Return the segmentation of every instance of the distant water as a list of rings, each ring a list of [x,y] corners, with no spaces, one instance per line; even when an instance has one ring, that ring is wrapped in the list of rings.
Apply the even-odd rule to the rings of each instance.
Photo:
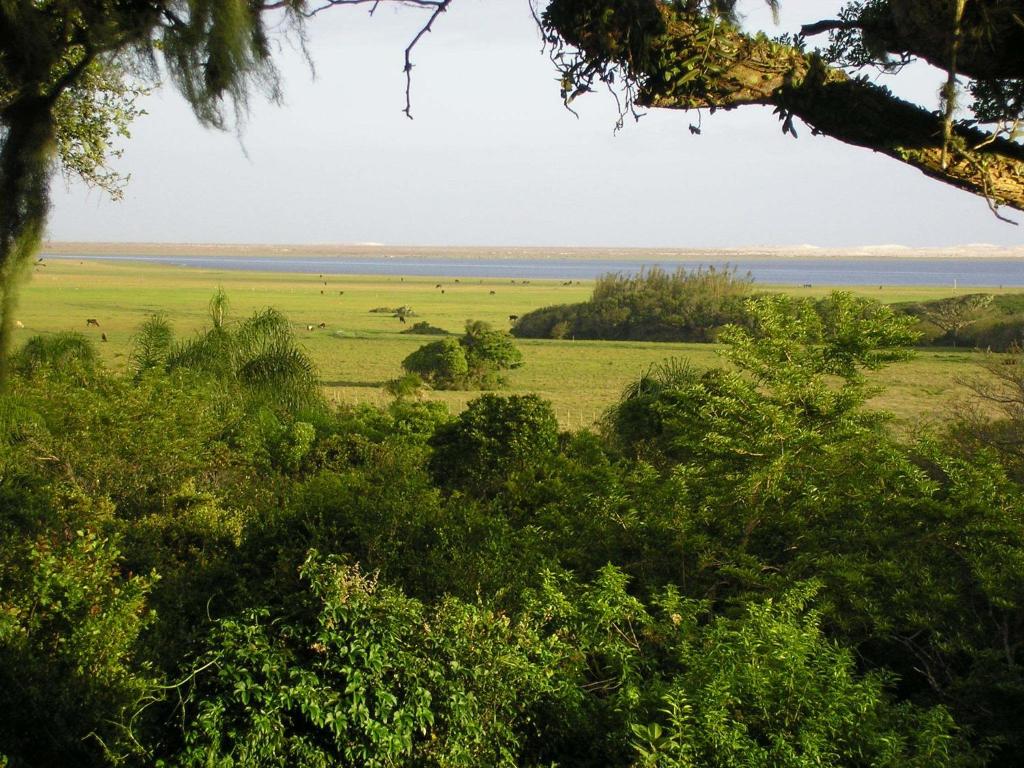
[[[657,266],[670,271],[680,267],[691,269],[709,265],[707,261],[691,260],[649,261],[566,259],[511,259],[489,260],[476,259],[329,257],[316,258],[95,255],[66,255],[47,255],[46,259],[153,263],[199,269],[331,274],[568,280],[589,280],[610,272],[635,273],[645,267]],[[728,261],[740,274],[749,272],[757,283],[792,285],[815,284],[835,286],[852,285],[1002,286],[1024,286],[1024,260],[1008,258],[886,258],[864,259],[834,258],[812,259],[789,258]],[[714,266],[721,268],[725,263],[717,261]]]

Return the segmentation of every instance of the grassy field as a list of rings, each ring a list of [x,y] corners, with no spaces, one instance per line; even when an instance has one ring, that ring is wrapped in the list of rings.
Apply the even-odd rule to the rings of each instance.
[[[24,328],[17,331],[16,343],[35,334],[75,329],[95,339],[109,366],[124,367],[135,330],[152,312],[165,312],[181,338],[206,325],[208,300],[219,285],[229,293],[232,317],[241,318],[262,307],[273,306],[286,314],[319,366],[328,396],[340,402],[386,402],[382,384],[401,373],[400,361],[429,338],[399,333],[407,327],[389,314],[370,312],[376,308],[411,307],[416,314],[409,322],[424,321],[458,333],[467,319],[485,320],[500,328],[509,327],[509,317],[553,304],[583,301],[590,295],[591,283],[403,277],[330,276],[190,269],[172,266],[50,260],[36,269],[24,291],[18,317]],[[671,356],[684,357],[701,366],[713,365],[717,358],[714,345],[552,340],[519,341],[526,365],[508,374],[510,393],[534,392],[550,400],[564,427],[575,427],[592,422],[645,367]],[[894,411],[905,425],[943,413],[951,402],[965,393],[955,379],[972,374],[978,354],[968,351],[929,351],[919,353],[915,360],[892,367],[877,377],[886,390],[877,400],[879,406]],[[952,295],[950,288],[887,287],[870,286],[854,291],[887,302],[934,299]],[[479,393],[472,392],[430,393],[457,410]],[[817,286],[809,289],[786,287],[787,293],[820,297],[829,289]],[[86,327],[88,317],[98,320],[100,328]]]

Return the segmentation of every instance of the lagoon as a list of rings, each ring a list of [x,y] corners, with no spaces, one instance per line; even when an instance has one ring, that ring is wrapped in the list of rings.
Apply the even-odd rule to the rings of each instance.
[[[880,258],[769,258],[721,260],[653,260],[649,261],[575,258],[514,258],[488,259],[425,257],[309,257],[154,255],[108,255],[63,253],[45,255],[47,259],[60,260],[151,263],[193,269],[256,271],[280,273],[294,273],[450,277],[532,280],[590,280],[610,272],[632,273],[655,266],[669,271],[681,267],[689,270],[709,266],[735,268],[740,274],[749,273],[757,283],[773,285],[821,285],[834,286],[877,285],[973,287],[999,287],[1024,286],[1024,261],[1018,258]]]

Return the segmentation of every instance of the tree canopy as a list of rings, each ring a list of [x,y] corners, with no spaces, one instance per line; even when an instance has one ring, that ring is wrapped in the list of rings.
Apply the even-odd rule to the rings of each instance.
[[[805,122],[815,132],[879,152],[921,170],[926,175],[984,197],[992,205],[1024,209],[1024,147],[1016,140],[1024,103],[1024,29],[1020,22],[1020,4],[1011,0],[852,0],[834,19],[809,19],[799,34],[774,37],[742,29],[735,0],[552,0],[541,18],[552,58],[562,75],[562,93],[567,103],[596,87],[609,86],[621,94],[623,115],[643,107],[714,111],[759,104],[775,107],[784,131],[796,135],[795,119]],[[899,98],[869,77],[877,71],[895,75],[910,61],[923,60],[945,71],[940,104],[919,105]]]

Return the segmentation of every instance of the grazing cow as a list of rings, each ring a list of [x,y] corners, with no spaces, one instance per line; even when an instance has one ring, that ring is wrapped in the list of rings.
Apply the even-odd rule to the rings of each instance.
[[[307,324],[306,328],[308,332],[309,331],[313,331],[315,327],[315,326],[311,324]]]
[[[813,284],[809,283],[805,283],[801,286],[804,288],[811,288]]]
[[[326,323],[324,322],[320,322],[317,327],[321,329],[327,328],[326,327]]]
[[[509,315],[509,322],[514,324],[518,321],[519,317],[518,315]]]
[[[325,293],[323,289],[321,289],[320,292],[321,295],[325,295],[323,294]]]
[[[339,295],[344,295],[345,292],[342,290],[338,291]]]
[[[399,315],[398,318],[401,323],[405,324],[406,322],[405,316],[403,315]]]
[[[441,289],[441,294],[444,294],[445,292],[445,290],[443,289]]]
[[[493,290],[492,290],[488,293],[491,295],[495,295],[497,293]]]
[[[23,329],[24,328],[24,324],[20,320],[16,320],[15,323],[15,327],[19,329]]]
[[[441,284],[437,284],[436,283],[435,288],[439,289],[443,287],[442,286]]]
[[[94,326],[98,328],[100,327],[98,320],[93,318],[87,318],[86,323],[87,327]]]
[[[107,342],[107,338],[105,334],[106,333],[101,333],[101,341],[103,342]]]

